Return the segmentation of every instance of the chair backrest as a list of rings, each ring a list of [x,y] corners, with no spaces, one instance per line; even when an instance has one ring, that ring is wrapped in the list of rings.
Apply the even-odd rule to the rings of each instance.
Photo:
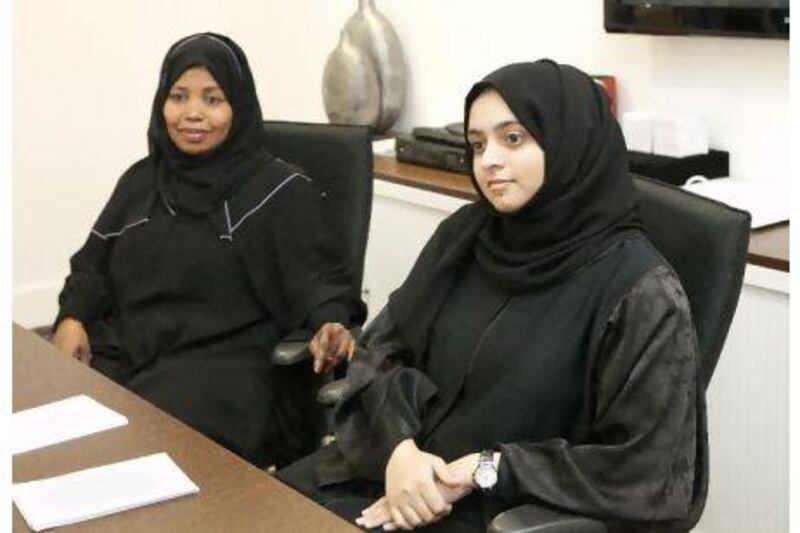
[[[639,195],[639,212],[656,247],[672,266],[680,279],[688,297],[697,334],[701,358],[703,386],[707,387],[718,360],[738,302],[743,279],[750,233],[750,214],[668,184],[639,176],[633,176]]]
[[[334,232],[353,270],[352,288],[360,294],[363,277],[364,263],[372,203],[373,161],[370,131],[367,126],[357,126],[277,121],[264,121],[269,150],[279,158],[302,167],[310,176],[324,182],[331,197],[332,210],[327,215]]]

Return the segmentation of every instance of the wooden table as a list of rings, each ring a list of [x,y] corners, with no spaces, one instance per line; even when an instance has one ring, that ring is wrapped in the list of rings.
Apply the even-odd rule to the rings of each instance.
[[[374,160],[374,172],[376,178],[429,191],[436,192],[468,200],[474,200],[478,198],[468,175],[398,161],[393,157],[375,155]],[[790,267],[789,258],[789,222],[752,231],[748,252],[748,263],[781,271],[788,272]]]
[[[165,451],[200,488],[199,494],[144,507],[62,528],[56,531],[124,532],[183,531],[235,532],[244,531],[294,532],[353,532],[359,530],[245,461],[93,370],[64,355],[34,333],[15,324],[13,328],[13,410],[17,411],[83,393],[127,417],[129,425],[14,456],[13,461],[13,482],[20,482],[58,475],[82,469]],[[30,531],[15,507],[13,514],[13,531]]]

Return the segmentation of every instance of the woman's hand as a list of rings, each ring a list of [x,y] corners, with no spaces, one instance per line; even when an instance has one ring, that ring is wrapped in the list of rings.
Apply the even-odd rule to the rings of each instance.
[[[471,492],[475,487],[472,475],[477,467],[479,454],[472,453],[448,464],[447,467],[456,483],[452,485],[445,484],[439,481],[436,482],[436,486],[448,507],[447,512],[440,515],[435,521],[444,517],[449,513],[453,504]],[[398,529],[398,525],[394,523],[387,497],[384,496],[362,511],[362,516],[356,519],[356,525],[369,529],[381,526],[388,531]]]
[[[459,499],[467,494],[477,487],[474,482],[473,475],[477,468],[480,455],[479,453],[473,453],[464,456],[454,461],[448,463],[447,467],[451,475],[455,481],[454,489],[461,492]]]
[[[57,348],[79,361],[88,364],[91,358],[90,346],[87,333],[82,323],[74,318],[67,317],[60,321],[53,336],[52,341]]]
[[[388,462],[386,469],[386,502],[392,525],[402,529],[408,529],[432,523],[439,520],[451,512],[451,505],[446,502],[436,483],[447,486],[455,485],[456,481],[449,471],[445,462],[439,457],[419,450],[412,439],[406,439],[396,446]]]
[[[349,330],[340,323],[325,323],[315,334],[309,343],[309,348],[314,358],[313,368],[315,373],[322,373],[326,372],[339,364],[344,357],[351,358],[355,348],[355,340]]]
[[[367,508],[363,510],[360,517],[355,520],[356,524],[363,528],[370,529],[381,526],[388,531],[392,531],[400,528],[392,520],[392,516],[386,496],[383,496]],[[448,515],[452,508],[452,504],[456,502],[471,492],[471,489],[464,490],[464,487],[452,487],[437,481],[436,485],[447,506],[446,512],[441,514],[430,523],[434,523]]]

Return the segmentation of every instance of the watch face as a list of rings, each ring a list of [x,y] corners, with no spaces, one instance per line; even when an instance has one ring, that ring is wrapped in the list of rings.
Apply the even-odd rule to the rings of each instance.
[[[497,473],[493,466],[487,464],[483,464],[475,471],[474,478],[475,482],[481,489],[490,489],[497,483]]]

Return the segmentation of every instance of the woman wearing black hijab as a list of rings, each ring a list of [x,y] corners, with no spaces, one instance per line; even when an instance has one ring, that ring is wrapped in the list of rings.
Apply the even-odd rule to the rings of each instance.
[[[348,284],[351,268],[325,236],[327,197],[322,185],[298,168],[273,156],[265,147],[261,112],[251,72],[243,51],[229,38],[209,32],[182,38],[170,48],[163,63],[148,130],[149,154],[123,174],[84,246],[71,258],[71,272],[59,297],[60,309],[53,340],[59,348],[90,365],[259,466],[284,463],[311,451],[315,440],[306,416],[313,405],[309,369],[276,369],[268,360],[275,344],[289,331],[304,324],[317,332],[312,342],[316,371],[327,370],[353,347],[347,326],[364,320],[364,305]]]
[[[572,67],[543,60],[505,66],[475,85],[465,100],[465,120],[474,183],[482,199],[457,211],[439,226],[405,281],[364,334],[348,371],[350,392],[336,410],[336,443],[278,473],[281,478],[363,527],[409,528],[425,526],[436,531],[483,531],[496,513],[524,502],[603,519],[613,531],[686,531],[698,520],[705,498],[705,410],[698,379],[696,344],[688,303],[677,276],[649,241],[637,215],[635,192],[627,171],[625,143],[602,90],[588,75]]]

